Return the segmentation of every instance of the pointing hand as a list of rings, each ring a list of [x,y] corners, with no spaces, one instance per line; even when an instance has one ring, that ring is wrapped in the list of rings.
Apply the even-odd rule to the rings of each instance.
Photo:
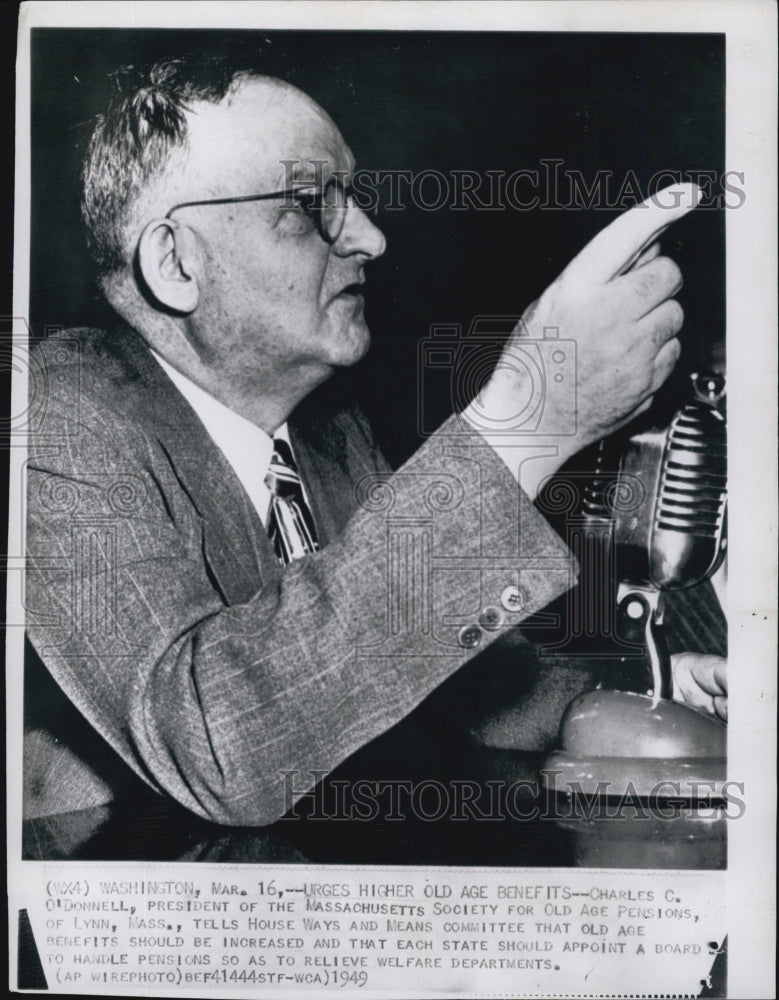
[[[622,214],[590,241],[524,315],[511,335],[488,383],[466,412],[467,417],[488,436],[491,430],[500,431],[506,439],[506,431],[517,430],[517,444],[555,444],[559,465],[582,448],[611,433],[649,407],[653,396],[670,374],[681,352],[677,336],[683,322],[683,311],[673,297],[682,286],[681,271],[671,259],[659,255],[658,235],[698,205],[702,191],[692,183],[669,187]],[[532,386],[525,358],[529,337],[539,342],[550,327],[561,340],[575,341],[575,387],[546,378],[543,414],[536,434],[530,434],[521,421]]]

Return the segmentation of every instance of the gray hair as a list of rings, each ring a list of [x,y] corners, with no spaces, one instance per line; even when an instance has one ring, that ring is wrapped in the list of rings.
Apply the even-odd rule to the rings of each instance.
[[[175,150],[187,146],[187,112],[193,102],[202,101],[218,104],[243,81],[264,75],[244,58],[240,63],[222,56],[193,55],[160,60],[149,66],[124,66],[111,76],[113,90],[106,112],[96,117],[86,151],[82,169],[81,211],[88,247],[100,279],[130,265],[124,234],[126,223],[134,205],[149,183],[163,174]]]

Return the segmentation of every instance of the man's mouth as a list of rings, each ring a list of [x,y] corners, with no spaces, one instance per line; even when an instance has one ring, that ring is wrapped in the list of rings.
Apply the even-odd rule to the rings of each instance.
[[[363,283],[359,282],[355,282],[344,287],[339,294],[344,295],[359,296],[363,294]]]

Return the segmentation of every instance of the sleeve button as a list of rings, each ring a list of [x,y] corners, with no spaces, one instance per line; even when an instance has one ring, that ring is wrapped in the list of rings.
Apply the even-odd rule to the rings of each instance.
[[[478,626],[472,625],[461,628],[458,634],[458,641],[461,647],[470,649],[474,648],[480,644],[483,634],[481,629]]]
[[[523,589],[513,585],[509,585],[502,591],[500,599],[502,605],[507,611],[514,612],[520,611],[526,601],[526,595]]]
[[[479,618],[479,625],[485,630],[490,631],[494,631],[500,628],[504,621],[505,617],[501,609],[495,606],[489,606],[483,609]]]

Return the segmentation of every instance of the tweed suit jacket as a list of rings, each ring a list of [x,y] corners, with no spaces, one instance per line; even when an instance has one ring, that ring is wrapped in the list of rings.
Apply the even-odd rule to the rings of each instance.
[[[28,816],[72,810],[111,800],[123,779],[140,780],[201,816],[225,824],[268,824],[284,813],[283,772],[299,770],[298,793],[307,774],[329,772],[358,748],[399,722],[449,676],[502,634],[573,585],[576,568],[572,556],[490,447],[453,417],[399,470],[391,474],[357,408],[337,405],[327,391],[302,403],[290,422],[291,437],[317,525],[322,550],[285,568],[279,567],[261,521],[229,464],[134,330],[123,326],[113,331],[73,330],[48,338],[33,353],[40,379],[27,468],[27,631],[44,699],[28,686],[29,711],[50,697],[61,701],[58,723],[29,717],[26,778]],[[120,760],[125,779],[111,775]]]

